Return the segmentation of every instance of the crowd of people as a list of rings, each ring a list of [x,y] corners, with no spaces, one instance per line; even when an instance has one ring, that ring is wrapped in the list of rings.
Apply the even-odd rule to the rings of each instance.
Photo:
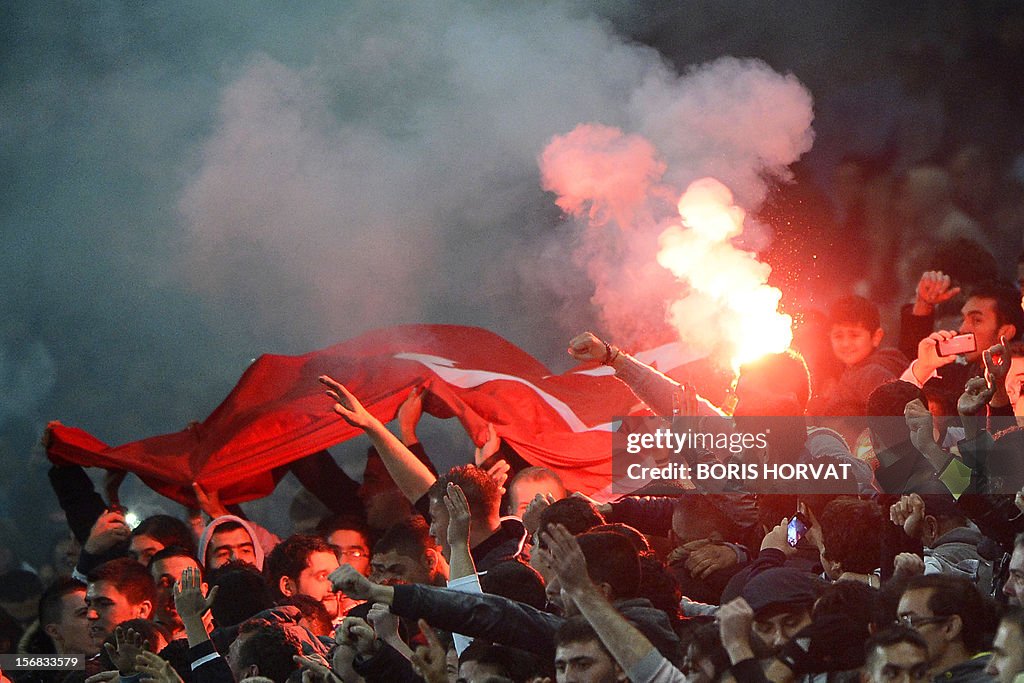
[[[399,409],[395,431],[373,416],[344,385],[324,375],[325,408],[364,432],[372,445],[360,483],[349,477],[325,451],[296,464],[297,473],[331,513],[280,539],[211,492],[195,487],[205,517],[151,516],[132,528],[117,500],[120,475],[112,472],[99,493],[81,466],[55,462],[49,478],[77,543],[63,568],[42,576],[26,568],[9,568],[0,581],[5,652],[29,658],[2,675],[15,681],[366,681],[370,682],[717,681],[1012,681],[1024,672],[1024,430],[1015,420],[1024,415],[1024,311],[1019,290],[1000,281],[964,282],[936,270],[920,275],[914,303],[905,307],[895,348],[886,348],[877,305],[860,296],[843,296],[829,308],[827,340],[843,371],[824,381],[797,351],[771,354],[740,368],[729,417],[739,430],[771,415],[774,421],[766,443],[734,453],[692,448],[682,454],[691,462],[840,463],[853,473],[848,490],[750,491],[740,483],[712,491],[690,482],[671,495],[625,495],[604,503],[565,488],[557,472],[529,465],[503,448],[494,430],[474,461],[439,473],[416,434],[425,392],[413,391]],[[569,352],[577,361],[608,365],[653,414],[695,420],[720,413],[687,381],[678,382],[588,331],[569,341]],[[75,671],[32,669],[31,663],[76,654],[83,660]],[[936,311],[951,301],[961,306],[957,329],[936,329]]]

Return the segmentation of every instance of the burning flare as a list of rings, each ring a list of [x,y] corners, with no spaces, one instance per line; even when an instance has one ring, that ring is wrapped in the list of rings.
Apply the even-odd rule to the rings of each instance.
[[[724,342],[731,347],[730,354],[734,368],[769,353],[784,351],[792,341],[792,318],[778,311],[781,291],[766,284],[771,268],[757,260],[756,255],[736,248],[729,240],[742,233],[745,214],[743,209],[733,204],[733,193],[717,179],[703,178],[691,183],[677,204],[683,224],[670,226],[659,237],[658,263],[691,287],[688,296],[669,304],[668,319],[678,330],[682,339],[698,339],[707,347]]]

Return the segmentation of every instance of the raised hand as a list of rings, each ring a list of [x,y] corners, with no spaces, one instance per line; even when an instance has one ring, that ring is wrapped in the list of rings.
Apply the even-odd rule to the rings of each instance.
[[[335,401],[333,410],[352,426],[365,430],[374,425],[377,421],[345,386],[327,375],[319,377],[320,382],[328,388],[326,394]]]
[[[913,311],[914,315],[928,315],[933,311],[935,306],[948,300],[960,293],[961,288],[952,286],[951,278],[940,271],[927,271],[922,274],[917,287],[915,304]]]
[[[347,564],[341,564],[338,568],[331,572],[328,578],[331,582],[335,591],[340,591],[349,597],[356,600],[367,600],[371,598],[375,585],[354,568]]]
[[[890,519],[892,523],[903,528],[906,534],[916,539],[925,515],[925,503],[919,494],[913,493],[908,495],[901,496],[900,500],[893,504],[890,508]]]
[[[916,379],[923,384],[934,371],[944,366],[955,362],[956,357],[952,355],[942,357],[938,352],[938,342],[947,341],[958,335],[957,331],[947,330],[941,330],[932,333],[919,342],[917,361],[913,366]]]
[[[377,637],[393,647],[395,647],[396,643],[401,641],[399,634],[399,621],[397,616],[391,613],[388,606],[380,603],[373,603],[367,615],[367,619],[372,626],[375,632]]]
[[[754,612],[744,598],[739,597],[721,606],[716,614],[717,621],[719,625],[720,638],[723,646],[729,654],[731,663],[735,663],[752,655],[750,638],[752,625],[754,620]]]
[[[569,342],[568,351],[569,355],[575,359],[582,362],[593,361],[603,362],[610,357],[609,351],[610,346],[590,332],[585,332],[575,337]]]
[[[342,683],[342,679],[335,674],[322,658],[318,658],[318,656],[304,656],[294,655],[292,658],[294,662],[298,664],[302,671],[302,683]]]
[[[911,442],[920,453],[927,453],[936,446],[934,436],[933,417],[928,408],[920,399],[915,399],[906,404],[904,412],[904,418],[910,432]]]
[[[104,643],[104,647],[113,664],[118,668],[120,675],[125,677],[133,675],[136,670],[136,657],[144,650],[148,650],[150,646],[149,641],[144,641],[142,635],[130,628],[126,630],[118,626],[114,631],[115,643]]]
[[[967,381],[964,391],[959,398],[957,404],[958,413],[963,417],[974,417],[985,407],[995,393],[995,387],[990,385],[986,379],[981,377],[974,377]]]
[[[148,650],[142,650],[136,657],[136,671],[141,674],[144,681],[152,681],[156,683],[183,683],[182,679],[168,661]]]
[[[443,500],[449,515],[449,520],[447,530],[447,541],[451,547],[468,547],[470,530],[471,514],[468,502],[463,491],[457,484],[449,483],[446,490]]]
[[[498,452],[501,442],[493,423],[488,423],[487,428],[487,433],[481,446],[476,447],[474,462],[479,465]],[[501,483],[503,485],[504,479]]]
[[[920,556],[913,553],[904,552],[896,555],[894,559],[894,573],[906,577],[924,574],[925,569],[924,560]]]
[[[417,647],[411,658],[414,670],[428,683],[448,683],[447,664],[446,658],[447,652],[434,631],[423,618],[418,621],[420,630],[426,639],[427,645]]]
[[[174,585],[173,596],[176,610],[187,627],[189,621],[200,620],[205,613],[209,610],[215,599],[219,587],[215,586],[208,594],[204,594],[204,587],[201,581],[199,570],[193,567],[189,567],[183,570],[180,580]]]
[[[119,469],[106,469],[104,472],[103,485],[106,498],[111,507],[120,507],[119,492],[120,487],[127,475],[127,470]]]
[[[796,548],[789,545],[788,540],[788,528],[789,518],[783,518],[778,524],[763,537],[760,549],[763,550],[770,548],[776,549],[781,551],[787,555],[791,555],[796,552]]]
[[[551,524],[540,534],[546,547],[542,548],[538,546],[534,550],[555,572],[564,591],[570,595],[577,595],[594,585],[589,575],[585,557],[575,537],[561,524]]]
[[[131,534],[131,530],[126,521],[124,512],[119,509],[109,509],[98,517],[91,530],[88,538],[83,546],[84,550],[94,555],[99,555],[122,542],[127,542]]]
[[[402,440],[407,446],[419,442],[416,433],[416,429],[423,413],[423,401],[424,387],[414,387],[405,400],[400,406],[397,413],[397,419]]]
[[[197,482],[193,482],[192,487],[196,496],[197,502],[201,510],[214,519],[225,515],[230,514],[226,507],[222,503],[220,499],[218,490],[207,491]]]
[[[335,640],[339,645],[351,648],[364,655],[371,655],[379,649],[373,628],[363,619],[349,616],[345,618],[335,631]]]
[[[541,515],[545,509],[556,501],[551,493],[545,494],[537,493],[524,511],[522,519],[525,527],[530,534],[536,534],[540,526],[540,519]]]
[[[1011,360],[1007,348],[1005,337],[1000,337],[1000,343],[991,347],[982,353],[985,370],[985,378],[988,386],[996,392],[1005,387],[1005,381],[1010,369]]]

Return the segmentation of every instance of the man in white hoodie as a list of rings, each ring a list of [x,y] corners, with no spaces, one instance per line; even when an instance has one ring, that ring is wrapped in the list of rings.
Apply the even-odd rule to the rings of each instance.
[[[199,543],[199,554],[207,570],[216,569],[234,560],[241,560],[252,564],[262,572],[265,554],[278,541],[273,535],[241,518],[233,515],[223,515],[211,521],[202,534]]]

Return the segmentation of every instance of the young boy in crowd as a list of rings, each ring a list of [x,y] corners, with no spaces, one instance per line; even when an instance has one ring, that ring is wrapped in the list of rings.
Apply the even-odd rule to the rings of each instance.
[[[845,366],[835,388],[827,397],[826,410],[840,406],[844,406],[860,415],[865,414],[868,397],[874,389],[888,381],[898,378],[910,363],[899,350],[880,347],[885,332],[880,325],[880,317],[878,306],[861,296],[851,295],[836,300],[829,310],[831,346],[834,354]]]

